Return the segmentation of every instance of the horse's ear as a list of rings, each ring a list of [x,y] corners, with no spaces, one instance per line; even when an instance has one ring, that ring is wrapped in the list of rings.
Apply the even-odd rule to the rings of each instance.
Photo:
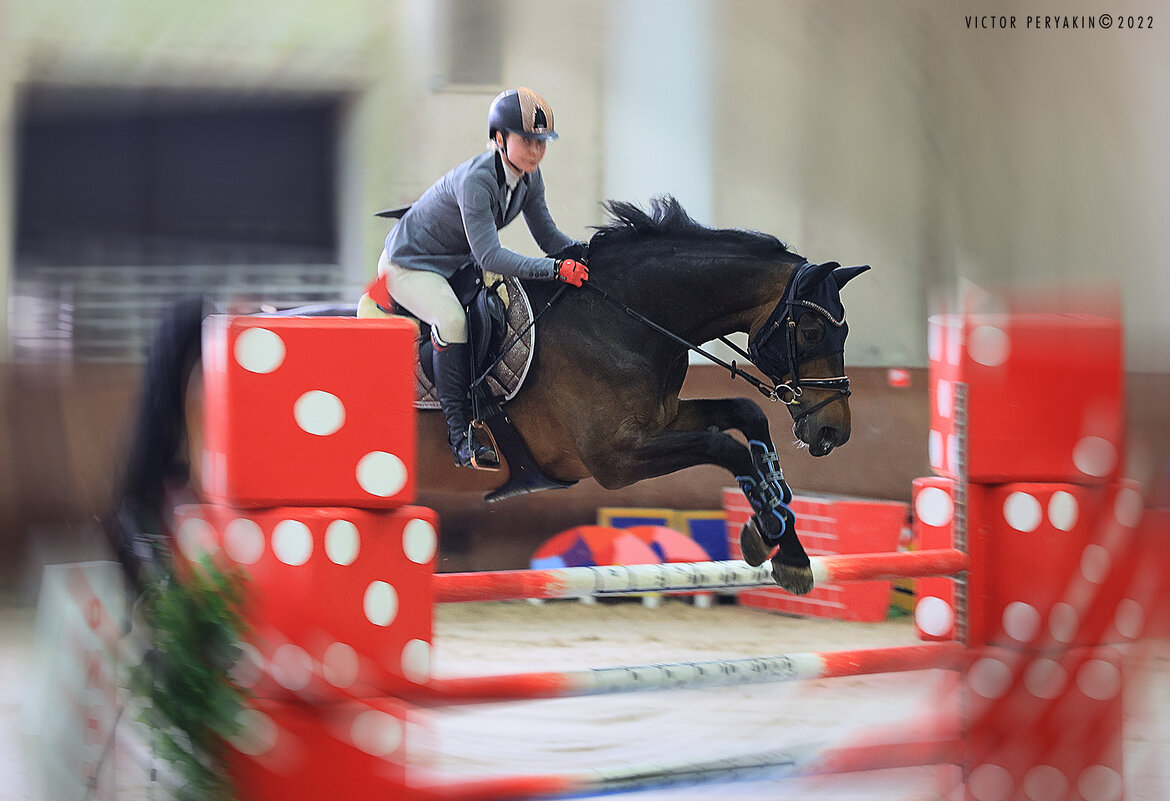
[[[870,265],[863,265],[852,267],[839,267],[832,271],[839,289],[856,276],[870,269]]]
[[[840,267],[839,262],[827,262],[823,264],[810,265],[807,269],[807,274],[801,275],[800,282],[801,287],[809,288],[817,286],[823,282],[834,270]]]

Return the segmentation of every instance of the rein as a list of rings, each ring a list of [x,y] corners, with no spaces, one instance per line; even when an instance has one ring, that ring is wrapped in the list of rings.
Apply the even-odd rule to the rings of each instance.
[[[781,401],[780,390],[786,386],[769,385],[739,368],[735,361],[728,363],[703,348],[688,341],[642,315],[627,305],[611,296],[606,292],[587,281],[581,287],[591,291],[643,324],[691,350],[698,353],[714,363],[728,370],[734,378],[740,376],[750,383],[773,402]],[[750,361],[750,357],[740,348],[723,337],[719,338]],[[795,402],[800,393],[795,393],[792,401],[783,401],[787,404]]]
[[[778,401],[790,406],[802,406],[794,417],[794,423],[835,401],[851,396],[849,377],[844,375],[826,378],[800,378],[796,341],[796,317],[792,312],[794,305],[808,305],[836,325],[841,325],[818,306],[795,297],[798,269],[793,272],[781,302],[769,320],[772,332],[758,331],[757,338],[778,330],[784,324],[786,352],[791,378],[787,383],[769,384],[740,369],[735,361],[728,363],[701,347],[688,341],[644,316],[589,282],[581,285],[643,324],[729,371],[733,378],[741,376],[774,403]],[[831,390],[837,393],[808,408],[803,408],[801,399],[805,387],[823,390]],[[751,355],[722,335],[719,340],[753,364]],[[781,306],[786,310],[778,319],[774,319]]]

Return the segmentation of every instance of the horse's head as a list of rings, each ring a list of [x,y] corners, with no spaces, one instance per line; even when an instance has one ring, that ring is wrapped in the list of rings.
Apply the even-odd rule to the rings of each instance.
[[[817,265],[805,262],[790,275],[782,297],[765,321],[751,336],[749,350],[752,360],[777,386],[779,400],[787,404],[794,421],[794,433],[799,440],[807,444],[813,456],[823,456],[848,440],[851,432],[851,421],[848,403],[849,380],[845,373],[843,353],[848,330],[839,291],[852,278],[868,269],[868,265],[844,268],[833,262]]]

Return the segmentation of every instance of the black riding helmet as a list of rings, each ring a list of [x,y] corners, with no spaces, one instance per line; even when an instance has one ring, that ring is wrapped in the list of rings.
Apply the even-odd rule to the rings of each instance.
[[[529,139],[550,140],[559,138],[554,129],[553,111],[544,99],[528,88],[520,87],[503,91],[493,100],[489,112],[489,138],[494,140],[496,131],[510,131]]]

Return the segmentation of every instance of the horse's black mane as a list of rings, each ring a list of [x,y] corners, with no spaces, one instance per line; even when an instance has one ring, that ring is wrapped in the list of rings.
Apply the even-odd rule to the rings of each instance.
[[[720,244],[736,244],[756,249],[763,253],[790,252],[786,243],[774,236],[760,232],[738,229],[716,229],[705,226],[691,218],[676,198],[670,195],[652,198],[650,214],[631,202],[609,200],[604,206],[613,220],[607,224],[595,227],[596,232],[591,239],[590,248],[621,243],[630,243],[665,237]]]

